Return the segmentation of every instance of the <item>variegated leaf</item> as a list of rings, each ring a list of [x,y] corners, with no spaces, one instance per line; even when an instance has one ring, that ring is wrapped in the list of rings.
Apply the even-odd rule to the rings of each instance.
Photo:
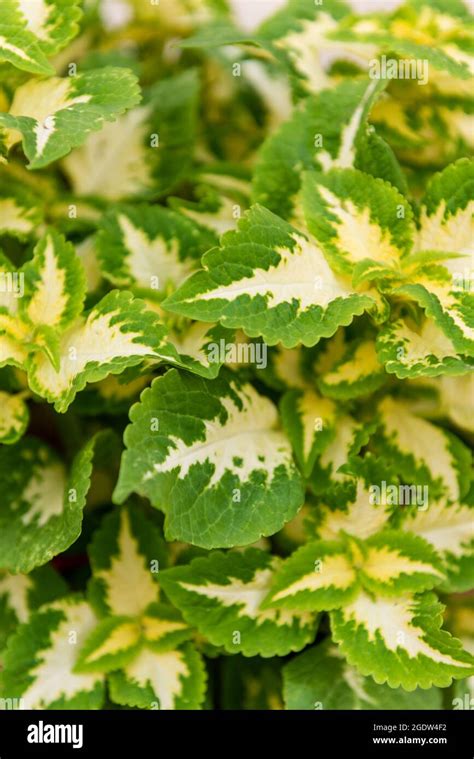
[[[309,385],[305,370],[305,360],[307,355],[304,347],[300,345],[290,349],[286,349],[280,343],[272,347],[267,350],[267,365],[263,370],[260,375],[264,382],[271,388],[279,391],[283,391],[291,389],[306,390]]]
[[[332,489],[341,490],[352,489],[353,477],[343,469],[351,457],[357,454],[368,441],[374,429],[374,423],[365,423],[356,419],[349,414],[343,412],[339,415],[335,429],[335,434],[316,461],[311,475],[310,486],[315,495],[325,494]]]
[[[214,553],[205,558],[197,558],[188,565],[172,568],[163,573],[160,580],[167,595],[181,611],[185,619],[194,626],[214,645],[223,646],[228,653],[241,653],[247,656],[280,656],[302,648],[315,637],[317,626],[316,615],[307,611],[272,609],[261,610],[261,603],[270,590],[273,575],[282,561],[266,552],[251,548],[243,552]]]
[[[0,191],[0,235],[8,235],[16,237],[21,240],[27,239],[30,235],[34,234],[41,224],[43,219],[42,212],[38,204],[38,200],[32,195],[19,188],[9,186]]]
[[[439,404],[441,413],[446,415],[454,424],[462,430],[474,432],[474,375],[472,372],[461,377],[441,377],[435,381],[435,387],[439,394]]]
[[[29,422],[29,410],[22,393],[12,394],[4,391],[0,391],[0,443],[10,445],[15,443],[22,437],[26,430]]]
[[[101,620],[88,636],[79,652],[77,660],[74,668],[75,672],[82,673],[100,672],[105,673],[122,668],[136,656],[141,647],[141,632],[139,620],[135,620],[128,617],[108,616]]]
[[[471,457],[469,449],[453,434],[421,418],[412,412],[406,403],[387,397],[379,404],[378,413],[381,427],[377,433],[378,445],[381,453],[389,459],[396,461],[397,471],[408,485],[427,486],[429,503],[444,496],[449,502],[454,502],[465,495],[469,488]]]
[[[93,606],[101,616],[110,615],[117,617],[137,617],[145,613],[149,606],[159,600],[158,574],[166,564],[166,551],[162,536],[156,526],[137,509],[122,508],[115,510],[105,517],[101,525],[95,534],[89,548],[89,552],[93,573],[88,592]]]
[[[465,42],[459,46],[451,41],[456,39],[452,20],[448,18],[449,32],[445,30],[444,14],[439,14],[442,20],[434,24],[432,14],[422,19],[416,12],[410,23],[395,16],[387,20],[373,16],[367,20],[349,16],[344,24],[338,20],[341,15],[347,15],[347,10],[342,3],[330,3],[326,1],[324,6],[295,2],[283,11],[279,20],[273,19],[260,29],[256,40],[271,41],[271,48],[281,52],[292,72],[298,76],[302,87],[308,92],[317,92],[330,81],[327,70],[336,61],[347,62],[357,69],[385,78],[372,67],[379,54],[394,53],[403,59],[427,61],[429,66],[451,78],[468,79],[470,56],[464,52]],[[423,82],[422,75],[417,75],[419,82]],[[421,35],[420,23],[424,31]]]
[[[82,311],[86,285],[83,266],[76,254],[72,244],[67,241],[51,227],[36,245],[32,260],[21,269],[25,277],[25,296],[20,303],[20,312],[25,320],[34,327],[42,325],[58,329],[64,329],[70,325]]]
[[[177,352],[165,340],[166,330],[156,314],[147,310],[144,301],[134,298],[130,292],[116,290],[109,293],[96,304],[86,317],[80,316],[61,336],[58,351],[59,365],[57,370],[44,353],[38,352],[30,356],[28,363],[28,376],[31,389],[39,395],[54,403],[57,411],[65,412],[75,396],[87,383],[96,382],[111,374],[118,374],[128,367],[135,366],[147,359],[157,362],[164,359],[179,363]]]
[[[262,608],[305,609],[316,611],[337,608],[353,599],[357,594],[358,587],[357,572],[350,557],[346,552],[344,544],[340,542],[314,541],[300,548],[285,561],[278,570],[273,580],[271,588]]]
[[[396,710],[433,710],[442,708],[441,691],[435,688],[427,690],[418,689],[409,693],[401,688],[391,688],[385,684],[377,684],[372,677],[365,677],[347,663],[332,641],[327,640],[295,657],[283,667],[284,698],[286,708],[292,710]]]
[[[21,698],[24,709],[100,709],[105,698],[104,677],[101,673],[77,674],[74,670],[78,650],[82,645],[96,624],[96,618],[90,606],[84,601],[74,596],[70,596],[65,599],[43,607],[31,616],[30,620],[19,628],[9,641],[5,654],[2,681],[3,692],[12,698]]]
[[[330,614],[333,639],[338,643],[349,664],[355,667],[364,676],[371,675],[378,684],[386,683],[392,688],[402,687],[410,692],[417,687],[428,688],[432,686],[447,687],[454,678],[464,678],[474,673],[474,658],[463,650],[461,643],[441,628],[443,607],[432,593],[417,595],[405,594],[395,598],[380,596],[374,597],[362,592],[345,607]]]
[[[396,296],[403,296],[419,304],[424,310],[427,317],[434,320],[439,329],[443,331],[456,350],[462,355],[474,357],[474,296],[471,290],[470,278],[460,285],[455,277],[448,270],[444,265],[425,267],[420,271],[415,273],[411,280],[406,283],[394,287],[392,292]]]
[[[44,564],[50,559],[70,546],[81,533],[82,513],[89,487],[95,446],[106,444],[107,439],[105,431],[92,438],[76,456],[68,473],[63,463],[46,444],[33,437],[26,437],[16,444],[0,448],[0,471],[4,495],[0,513],[0,566],[15,572],[27,572],[37,566]]]
[[[370,338],[355,340],[349,343],[343,357],[328,371],[317,377],[318,386],[323,395],[336,400],[347,400],[368,395],[381,387],[386,382],[386,376],[383,365],[378,360],[374,341]]]
[[[442,501],[434,501],[426,510],[414,509],[404,509],[402,513],[401,527],[419,536],[432,545],[437,552],[442,558],[447,576],[447,585],[452,592],[461,592],[472,588],[474,581],[474,507],[468,503],[447,504]]]
[[[13,574],[0,570],[0,652],[2,652],[8,638],[15,630],[18,624],[27,622],[32,612],[44,604],[52,601],[66,594],[68,590],[67,585],[60,575],[49,566],[45,566],[32,571],[28,574]]]
[[[220,321],[224,327],[241,328],[251,337],[262,336],[270,346],[280,342],[289,349],[299,343],[312,346],[322,337],[330,337],[341,324],[349,324],[355,316],[369,310],[377,310],[379,306],[374,296],[368,293],[357,293],[346,279],[333,273],[316,243],[261,206],[253,206],[246,216],[240,220],[238,232],[229,232],[222,238],[222,247],[209,250],[202,259],[204,269],[191,276],[164,304],[165,309],[204,321]]]
[[[192,630],[182,619],[178,611],[172,607],[164,604],[156,604],[149,607],[141,617],[135,618],[124,616],[108,616],[101,620],[86,641],[79,654],[75,669],[78,672],[111,671],[127,668],[145,647],[156,652],[175,650],[177,646],[192,635]]]
[[[186,709],[195,710],[200,708],[204,699],[206,678],[204,666],[201,656],[189,643],[175,650],[159,652],[144,647],[136,657],[120,671],[111,673],[109,680],[111,697],[115,703],[142,709],[163,710]]]
[[[301,108],[296,109],[290,120],[280,126],[277,131],[269,136],[262,148],[253,178],[253,199],[286,219],[291,216],[301,184],[302,172],[310,169],[328,170],[332,167],[346,168],[355,167],[371,173],[367,158],[367,116],[374,102],[385,84],[382,80],[360,81],[346,81],[305,100]],[[382,170],[381,177],[389,179]],[[379,163],[378,170],[382,169],[383,164]]]
[[[204,322],[192,322],[185,320],[184,324],[179,324],[169,336],[169,340],[176,349],[179,355],[179,365],[204,378],[214,379],[219,373],[220,369],[223,364],[231,366],[243,363],[256,363],[259,369],[259,364],[265,361],[265,346],[249,341],[244,334],[229,330],[218,324],[211,324]]]
[[[401,531],[387,530],[368,538],[363,547],[364,559],[359,569],[361,582],[365,589],[375,595],[380,594],[394,596],[400,596],[407,591],[414,592],[431,589],[435,586],[442,584],[445,576],[441,562],[435,550],[425,541],[414,535],[410,535]]]
[[[306,173],[303,182],[303,202],[305,218],[309,229],[319,242],[335,270],[346,275],[352,274],[355,266],[368,263],[383,267],[388,273],[399,265],[402,258],[407,255],[412,245],[415,231],[410,207],[402,195],[393,187],[382,180],[353,169],[333,169],[325,174]]]
[[[422,376],[431,376],[464,374],[471,371],[474,364],[472,359],[459,355],[452,342],[442,329],[432,319],[426,319],[419,325],[408,319],[399,319],[383,326],[377,337],[376,344],[377,354],[381,363],[383,363],[387,372],[395,374],[400,379]]]
[[[169,202],[172,207],[194,223],[199,225],[208,249],[219,242],[221,235],[230,230],[235,229],[242,213],[250,207],[250,185],[247,171],[242,172],[240,167],[224,163],[198,170],[193,177],[196,184],[194,192],[197,200],[189,200],[176,197],[170,197]]]
[[[251,385],[242,383],[230,373],[221,371],[220,378],[210,381],[171,370],[143,392],[140,403],[133,407],[130,414],[132,423],[125,432],[126,451],[123,456],[119,479],[114,498],[121,503],[132,490],[149,498],[152,504],[165,512],[165,532],[168,539],[179,539],[207,548],[248,544],[275,532],[296,513],[303,501],[302,485],[292,460],[290,445],[279,428],[277,410],[269,399],[259,395]]]
[[[199,80],[194,70],[188,70],[174,76],[162,79],[143,93],[143,101],[135,108],[139,98],[134,98],[127,107],[132,109],[110,124],[106,124],[100,132],[89,133],[86,139],[74,144],[79,146],[63,160],[62,164],[75,192],[80,196],[89,195],[115,200],[136,196],[141,197],[163,195],[169,192],[182,180],[188,178],[196,134],[199,97]]]
[[[9,333],[16,339],[22,339],[23,334],[19,334],[13,330],[9,329],[8,317],[17,314],[18,310],[19,301],[24,295],[25,288],[24,277],[20,271],[17,271],[10,259],[0,251],[0,314],[4,314],[0,321],[0,328],[2,333]]]
[[[105,121],[112,121],[123,112],[137,103],[140,97],[136,77],[125,68],[106,67],[65,78],[53,77],[48,79],[32,80],[22,85],[17,89],[8,114],[0,113],[0,125],[8,130],[8,143],[10,147],[22,139],[25,154],[30,161],[29,167],[33,169],[40,168],[65,155],[74,147],[82,144],[90,132],[99,130]]]
[[[395,531],[385,531],[370,537],[364,542],[355,538],[342,536],[343,542],[316,541],[300,548],[285,562],[277,573],[272,588],[264,606],[280,608],[306,608],[316,610],[327,610],[339,607],[351,602],[362,587],[372,593],[382,593],[386,595],[400,595],[409,590],[413,592],[430,589],[443,581],[445,577],[440,560],[430,545],[420,538]]]
[[[3,0],[0,27],[0,59],[7,61],[22,70],[38,74],[54,74],[54,69],[46,58],[55,53],[66,45],[78,32],[78,23],[82,14],[79,0]]]
[[[196,267],[200,257],[205,251],[200,239],[199,228],[187,219],[173,211],[155,205],[145,206],[118,206],[102,220],[100,233],[97,242],[102,272],[107,279],[117,286],[133,286],[163,293],[175,288]]]
[[[350,494],[346,503],[340,496],[336,500],[336,505],[327,506],[322,495],[323,501],[314,512],[311,522],[311,530],[317,538],[327,541],[340,540],[343,533],[359,538],[364,539],[378,532],[386,526],[393,508],[385,501],[388,499],[378,499],[372,496],[371,487],[362,477],[358,477],[355,482],[354,493]],[[381,480],[387,475],[382,474]]]
[[[472,198],[474,183],[474,161],[463,158],[450,165],[443,171],[434,175],[428,184],[421,208],[417,246],[417,251],[432,250],[457,253],[461,256],[445,264],[459,280],[466,279],[472,290],[474,275],[472,268],[472,257],[474,253],[474,202]]]
[[[298,462],[303,473],[307,477],[311,474],[316,458],[335,436],[335,427],[337,423],[337,407],[333,401],[310,389],[303,390],[290,390],[281,398],[280,409],[283,426],[293,447]]]

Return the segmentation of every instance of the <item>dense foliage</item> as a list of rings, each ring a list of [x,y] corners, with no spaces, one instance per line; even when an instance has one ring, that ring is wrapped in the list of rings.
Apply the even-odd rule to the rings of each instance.
[[[471,451],[474,438],[473,165],[472,22],[462,0],[410,0],[393,12],[355,15],[342,0],[293,0],[252,31],[240,28],[225,0],[2,0],[0,43],[0,692],[3,708],[279,709],[473,709],[474,643],[474,494]]]

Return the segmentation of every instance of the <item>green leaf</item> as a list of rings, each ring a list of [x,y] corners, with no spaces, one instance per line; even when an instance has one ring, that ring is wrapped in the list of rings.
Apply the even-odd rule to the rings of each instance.
[[[0,235],[8,235],[13,236],[21,240],[27,239],[29,235],[33,235],[42,222],[42,212],[37,199],[34,195],[30,194],[20,187],[13,187],[9,186],[0,190]]]
[[[347,280],[333,273],[317,245],[281,219],[262,207],[255,206],[241,219],[238,231],[226,233],[222,239],[222,247],[209,250],[202,259],[204,269],[191,276],[164,304],[165,309],[193,318],[206,321],[220,321],[224,327],[241,328],[251,337],[262,336],[270,346],[281,341],[288,349],[299,343],[312,346],[322,337],[330,337],[340,325],[348,325],[356,315],[375,308],[375,296],[356,293]]]
[[[109,677],[110,696],[114,702],[121,705],[155,710],[186,709],[195,710],[200,708],[204,699],[206,678],[203,661],[199,653],[188,643],[181,648],[165,652],[156,652],[145,647],[133,661],[124,667],[123,671],[114,672]]]
[[[430,271],[421,272],[411,281],[394,287],[392,291],[393,295],[402,296],[416,302],[424,309],[426,316],[434,320],[438,328],[442,330],[458,352],[463,355],[474,357],[474,297],[469,289],[470,285],[461,288],[456,279],[445,266],[430,267]]]
[[[16,394],[0,391],[0,443],[10,445],[14,444],[21,438],[26,431],[29,421],[29,409],[23,398],[21,393]]]
[[[22,268],[25,278],[25,297],[21,301],[20,311],[24,319],[35,327],[42,325],[54,328],[63,329],[71,325],[82,311],[86,285],[83,265],[76,255],[73,245],[51,227],[35,246],[33,259]]]
[[[296,513],[303,501],[301,482],[293,464],[289,443],[279,429],[277,412],[270,400],[258,394],[251,385],[241,383],[229,372],[222,372],[218,379],[210,381],[171,370],[143,392],[140,403],[132,407],[130,415],[132,423],[126,430],[124,440],[127,449],[123,455],[119,481],[113,497],[121,503],[132,490],[149,498],[152,504],[165,512],[165,533],[168,540],[179,539],[207,548],[248,544],[275,532]]]
[[[368,261],[384,266],[389,271],[397,267],[401,260],[409,251],[413,242],[414,228],[410,206],[396,189],[382,180],[353,169],[333,169],[325,174],[306,173],[303,182],[303,204],[305,217],[310,231],[320,243],[332,266],[342,274],[350,275],[356,265]]]
[[[385,365],[386,371],[394,374],[400,379],[422,376],[456,375],[470,372],[474,363],[472,359],[459,355],[452,342],[432,319],[425,319],[419,326],[409,319],[399,319],[383,326],[378,335],[376,341],[377,354],[381,363]]]
[[[310,483],[312,491],[318,495],[325,495],[332,490],[346,490],[347,486],[352,486],[353,478],[344,468],[352,456],[356,455],[368,441],[373,431],[374,423],[367,424],[359,421],[350,415],[342,411],[338,417],[335,427],[335,434],[316,461],[311,477]]]
[[[54,69],[45,57],[60,51],[79,31],[78,22],[82,16],[79,0],[38,0],[38,2],[25,2],[25,0],[2,0],[2,17],[0,25],[0,59],[7,61],[22,70],[38,74],[54,74]]]
[[[412,412],[408,405],[387,396],[378,406],[379,417],[381,426],[377,433],[378,447],[384,456],[395,461],[397,469],[407,484],[427,485],[430,503],[443,496],[450,502],[456,502],[468,492],[470,479],[471,457],[469,449],[453,434],[421,418]]]
[[[335,167],[345,168],[356,166],[364,171],[369,152],[366,146],[366,124],[368,112],[385,84],[382,80],[360,81],[342,81],[333,88],[307,98],[300,108],[296,109],[289,121],[281,125],[277,131],[269,136],[262,147],[253,177],[253,201],[261,204],[282,217],[289,218],[296,202],[296,197],[301,185],[302,171],[316,169],[320,171]]]
[[[105,444],[107,433],[101,432],[91,439],[76,456],[68,474],[63,463],[46,444],[33,437],[26,437],[14,445],[0,447],[0,480],[4,494],[0,515],[0,566],[14,572],[27,572],[37,566],[44,564],[57,554],[65,550],[77,539],[81,531],[82,513],[90,483],[95,446]]]
[[[266,659],[258,657],[246,658],[240,655],[222,657],[221,697],[222,709],[279,710],[284,709],[281,695],[281,681],[280,662],[279,658]]]
[[[141,631],[139,622],[126,617],[111,616],[102,619],[87,638],[79,653],[75,667],[75,672],[83,673],[94,672],[107,672],[119,669],[128,664],[137,654],[141,647]]]
[[[261,610],[261,603],[270,589],[273,574],[282,561],[264,551],[251,548],[243,552],[214,553],[205,558],[197,558],[188,565],[169,569],[162,573],[160,580],[166,593],[183,614],[184,618],[198,629],[213,645],[223,646],[228,653],[241,653],[247,656],[261,655],[267,657],[286,654],[291,651],[301,649],[314,638],[317,626],[316,615],[309,612],[289,611],[277,609]]]
[[[418,689],[409,693],[401,688],[391,688],[385,684],[379,685],[370,677],[364,677],[353,667],[349,665],[331,641],[327,640],[322,643],[298,655],[283,667],[284,697],[286,708],[292,710],[360,710],[433,710],[442,708],[441,692],[434,688],[427,690]]]
[[[15,630],[18,624],[27,622],[31,613],[42,605],[65,595],[68,591],[67,585],[60,575],[48,565],[34,570],[28,574],[11,574],[4,571],[0,571],[0,652],[2,652],[8,638]]]
[[[158,575],[166,564],[166,549],[160,532],[156,526],[137,509],[120,508],[115,510],[105,517],[95,534],[89,547],[89,553],[93,574],[88,591],[92,605],[101,616],[112,615],[119,617],[136,617],[145,613],[149,606],[159,601]]]
[[[455,252],[465,256],[465,260],[456,259],[449,268],[462,271],[465,267],[470,267],[469,253],[472,253],[474,233],[474,203],[472,196],[474,189],[474,161],[463,158],[446,167],[443,171],[434,175],[429,182],[422,203],[421,208],[417,246],[418,250],[431,250]]]
[[[426,510],[409,508],[402,511],[400,527],[421,537],[426,541],[431,544],[443,561],[445,571],[448,577],[447,582],[442,586],[448,586],[450,592],[461,592],[469,590],[474,584],[474,509],[473,504],[465,503],[447,504],[441,500],[430,504]]]
[[[29,168],[38,169],[67,154],[72,148],[82,144],[90,132],[99,130],[105,121],[112,121],[127,109],[136,105],[140,98],[136,77],[128,69],[106,67],[65,78],[53,77],[48,79],[28,81],[17,89],[8,114],[0,114],[0,125],[8,129],[9,147],[22,139],[24,152],[30,162]]]
[[[342,609],[330,612],[333,639],[340,645],[341,652],[350,664],[364,676],[371,675],[378,684],[386,683],[392,688],[402,687],[410,692],[417,687],[428,688],[432,686],[447,687],[454,678],[462,678],[472,675],[474,670],[474,658],[463,650],[460,642],[441,628],[443,607],[432,593],[417,595],[404,594],[395,599],[382,596],[372,597],[362,591],[354,600]]]
[[[386,376],[383,365],[379,362],[373,339],[362,339],[350,341],[342,358],[328,371],[317,378],[318,387],[325,396],[338,400],[347,400],[368,395],[380,388],[386,382]]]
[[[314,541],[300,548],[284,561],[274,578],[271,590],[264,604],[264,608],[305,609],[313,611],[333,609],[345,604],[357,595],[357,572],[345,550],[344,545],[340,542]]]
[[[20,626],[17,631],[9,640],[4,659],[4,670],[2,674],[2,691],[12,698],[21,698],[24,709],[100,709],[104,701],[104,679],[101,673],[79,674],[74,672],[77,651],[96,624],[96,619],[89,605],[78,597],[70,596],[65,599],[43,607],[31,616],[29,622]]]
[[[333,401],[323,397],[311,389],[303,390],[290,390],[281,398],[280,409],[283,426],[293,447],[296,458],[304,475],[307,477],[311,474],[316,458],[321,451],[325,449],[329,441],[334,438],[337,413],[337,408]]]
[[[62,163],[74,190],[79,196],[90,195],[115,200],[124,198],[163,195],[169,192],[183,180],[188,178],[197,130],[199,82],[195,71],[189,70],[162,80],[143,92],[143,100],[138,107],[132,108],[139,101],[137,97],[127,107],[132,109],[112,123],[106,124],[100,131],[89,134],[83,144],[71,152]]]
[[[430,589],[439,584],[445,579],[441,561],[436,553],[428,543],[418,537],[399,531],[390,530],[371,536],[364,545],[365,554],[363,563],[360,568],[360,578],[365,589],[375,595],[380,594],[400,597],[405,591],[416,592]]]
[[[130,292],[116,290],[109,293],[96,304],[86,317],[82,315],[62,334],[59,349],[59,370],[55,369],[45,354],[40,352],[31,355],[28,361],[28,380],[32,390],[54,404],[57,411],[64,412],[87,383],[100,381],[110,374],[119,374],[128,367],[136,366],[146,359],[178,361],[177,352],[165,341],[166,330],[156,314],[147,310],[144,301],[133,297]]]
[[[201,255],[205,250],[201,243],[199,229],[189,220],[173,211],[156,206],[117,206],[102,221],[97,244],[102,273],[114,285],[124,287],[134,286],[162,293],[178,286],[195,267]]]

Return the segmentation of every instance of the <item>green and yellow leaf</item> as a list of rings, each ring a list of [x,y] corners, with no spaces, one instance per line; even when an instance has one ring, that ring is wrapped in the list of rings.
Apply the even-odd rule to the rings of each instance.
[[[368,262],[383,266],[389,272],[397,267],[403,257],[407,255],[412,245],[415,231],[410,207],[402,195],[393,187],[382,180],[353,169],[333,169],[325,174],[306,173],[303,182],[303,208],[309,230],[318,240],[335,271],[350,276],[355,266]]]
[[[25,277],[25,296],[21,301],[20,311],[24,319],[35,328],[41,325],[58,329],[64,329],[72,324],[78,315],[82,312],[86,286],[83,265],[76,255],[73,245],[51,227],[36,245],[32,260],[21,269]]]
[[[135,366],[147,359],[157,362],[164,360],[178,361],[177,352],[165,341],[166,330],[156,314],[147,310],[144,301],[133,297],[130,292],[116,290],[109,293],[96,304],[86,317],[82,315],[67,329],[62,333],[60,340],[58,370],[53,365],[45,353],[37,352],[31,355],[28,361],[28,376],[30,387],[34,392],[55,404],[56,411],[65,412],[75,396],[87,383],[100,381],[110,374],[119,374],[128,367]]]
[[[473,362],[470,358],[460,355],[447,335],[432,319],[425,319],[419,326],[409,319],[399,319],[383,326],[376,339],[377,354],[381,363],[385,366],[386,371],[394,374],[400,379],[422,376],[457,375],[472,371]]]
[[[115,703],[127,706],[153,710],[200,709],[204,699],[206,678],[204,666],[201,656],[190,644],[185,644],[182,648],[158,653],[148,648],[143,648],[136,657],[120,671],[112,673],[109,677],[109,682],[111,697]]]
[[[397,471],[408,485],[427,485],[430,503],[442,497],[451,502],[456,502],[466,494],[469,489],[471,461],[471,454],[466,445],[452,433],[418,416],[411,411],[407,403],[387,397],[378,405],[380,427],[376,435],[380,452],[390,460],[396,461]]]
[[[220,321],[224,327],[242,328],[249,337],[262,336],[270,346],[280,342],[288,349],[298,344],[313,345],[322,337],[330,337],[340,325],[347,325],[358,315],[368,310],[378,310],[379,304],[372,294],[356,292],[347,279],[333,273],[316,243],[261,206],[255,206],[241,219],[238,231],[227,233],[222,239],[222,247],[211,249],[202,258],[204,269],[191,276],[163,305],[168,310],[204,321]]]
[[[159,529],[137,509],[122,508],[114,511],[106,516],[94,536],[89,548],[89,552],[93,573],[89,586],[89,596],[94,607],[101,616],[112,615],[119,618],[128,617],[137,617],[143,615],[150,605],[156,603],[159,599],[158,575],[166,564],[166,553],[164,543]]]
[[[165,511],[165,533],[168,540],[178,539],[208,548],[248,544],[275,532],[297,512],[303,501],[301,481],[293,464],[290,445],[279,428],[277,410],[270,400],[258,394],[250,384],[243,384],[229,372],[222,371],[218,379],[208,380],[171,370],[143,392],[140,403],[132,408],[130,415],[132,423],[125,432],[126,451],[123,456],[120,474],[114,497],[120,503],[133,491],[149,498],[154,506]]]
[[[105,67],[66,78],[53,77],[48,79],[31,80],[16,89],[9,113],[0,115],[0,125],[8,130],[8,147],[22,140],[25,154],[30,161],[29,168],[38,169],[67,154],[71,149],[83,143],[89,133],[99,130],[106,121],[112,121],[127,109],[135,106],[140,97],[136,77],[126,68]]]
[[[280,409],[283,426],[293,447],[295,455],[303,473],[307,477],[311,474],[317,456],[323,450],[334,437],[337,420],[337,409],[335,403],[331,400],[310,389],[303,390],[290,390],[281,398]]]
[[[94,436],[77,454],[69,472],[53,450],[36,438],[26,436],[18,443],[0,448],[0,472],[4,489],[3,501],[0,511],[0,566],[14,572],[27,572],[37,566],[44,564],[53,557],[67,548],[76,540],[81,531],[82,513],[90,483],[95,447],[106,444],[106,432]]]
[[[104,676],[99,673],[78,674],[74,671],[77,653],[96,624],[96,618],[89,604],[73,595],[43,607],[32,615],[28,622],[20,626],[15,634],[9,640],[4,659],[4,670],[2,674],[2,686],[11,697],[21,698],[24,709],[100,709],[105,699]]]
[[[333,638],[350,665],[354,666],[364,676],[372,676],[376,683],[412,691],[417,687],[428,688],[432,686],[447,687],[454,678],[463,678],[473,673],[474,658],[463,650],[461,643],[441,628],[443,607],[432,593],[417,595],[405,594],[395,598],[369,595],[362,592],[343,609],[331,612],[331,626]]]
[[[302,648],[314,638],[317,626],[316,615],[307,611],[261,608],[261,603],[270,590],[273,575],[281,563],[280,559],[260,550],[251,548],[243,552],[214,553],[205,558],[198,558],[187,565],[165,570],[160,579],[167,595],[181,611],[185,619],[194,626],[214,645],[223,646],[228,653],[241,653],[245,656],[280,656]]]
[[[2,4],[2,17],[0,25],[0,59],[10,63],[22,70],[37,74],[54,74],[54,69],[46,57],[60,51],[79,31],[78,22],[82,14],[79,0],[5,0]]]
[[[336,608],[350,601],[357,593],[357,572],[350,557],[346,554],[344,544],[340,542],[314,541],[300,548],[284,561],[274,577],[271,589],[264,604],[264,608],[305,609],[313,611],[326,610]]]
[[[135,286],[161,293],[167,292],[181,283],[196,266],[200,256],[205,251],[200,240],[199,228],[187,219],[173,211],[156,206],[118,206],[101,221],[101,230],[97,243],[102,271],[105,277],[115,285],[123,287]]]

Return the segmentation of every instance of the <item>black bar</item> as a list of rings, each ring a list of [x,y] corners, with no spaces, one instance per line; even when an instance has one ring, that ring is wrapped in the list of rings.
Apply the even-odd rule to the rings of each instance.
[[[14,711],[0,711],[0,759],[19,759],[36,756],[50,757],[93,756],[104,749],[109,755],[138,757],[149,752],[152,757],[175,750],[181,755],[186,751],[224,755],[230,751],[262,751],[267,758],[270,750],[278,749],[280,755],[289,750],[295,759],[297,753],[314,757],[338,756],[343,751],[360,752],[360,756],[385,756],[450,757],[473,759],[473,716],[471,711],[304,711],[215,711],[171,712],[127,710],[95,711]],[[47,742],[52,737],[59,741],[67,740],[71,742]],[[41,743],[28,742],[28,736],[30,740],[43,739]]]

